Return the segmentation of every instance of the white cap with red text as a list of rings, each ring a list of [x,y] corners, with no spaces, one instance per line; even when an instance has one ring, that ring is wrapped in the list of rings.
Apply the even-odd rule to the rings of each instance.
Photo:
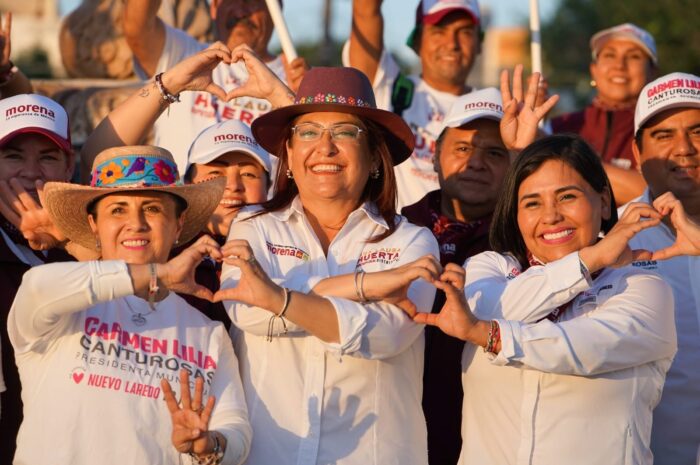
[[[206,164],[229,152],[244,152],[260,163],[267,172],[271,174],[272,164],[271,155],[260,146],[253,136],[250,127],[238,120],[231,119],[216,124],[205,129],[198,135],[190,147],[188,155],[188,168],[193,164]]]
[[[624,39],[635,43],[641,47],[652,60],[654,64],[657,64],[657,53],[655,41],[652,35],[647,31],[631,23],[626,23],[600,31],[591,37],[590,43],[593,59],[595,61],[600,50],[609,40],[616,39]]]
[[[642,90],[638,98],[635,110],[634,123],[634,130],[635,136],[639,130],[650,118],[663,111],[675,108],[700,108],[700,77],[685,73],[676,72],[661,77],[647,84]]]
[[[477,119],[484,118],[500,121],[504,114],[500,90],[490,87],[470,92],[461,96],[453,103],[448,112],[443,123],[443,129],[450,127],[455,128]]]
[[[22,94],[0,100],[0,148],[17,135],[29,133],[36,133],[44,135],[50,139],[66,152],[72,151],[69,128],[68,116],[65,110],[61,105],[45,96],[34,94]]]

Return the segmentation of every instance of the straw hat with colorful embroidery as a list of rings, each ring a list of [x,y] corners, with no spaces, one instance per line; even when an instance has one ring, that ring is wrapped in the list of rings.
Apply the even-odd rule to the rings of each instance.
[[[180,242],[185,243],[197,235],[204,227],[221,199],[225,186],[225,178],[221,177],[195,184],[183,185],[176,164],[170,152],[159,147],[149,146],[124,146],[104,150],[94,160],[91,175],[91,182],[89,186],[68,183],[50,182],[44,186],[45,206],[56,225],[68,239],[92,250],[96,249],[95,237],[88,223],[88,209],[92,203],[104,196],[124,192],[153,191],[166,192],[181,198],[187,203],[184,225],[180,237]]]

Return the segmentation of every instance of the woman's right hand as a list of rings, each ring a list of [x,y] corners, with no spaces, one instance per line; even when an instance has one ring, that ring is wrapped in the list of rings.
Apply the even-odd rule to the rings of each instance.
[[[579,251],[579,257],[591,273],[609,266],[616,268],[625,266],[636,260],[648,260],[652,258],[652,253],[643,249],[631,249],[628,244],[631,239],[642,230],[659,225],[662,215],[648,204],[636,202],[629,205],[622,216],[611,230],[599,241],[595,244],[584,248]]]
[[[254,52],[249,46],[243,44],[236,47],[233,51],[231,57],[233,63],[242,62],[248,71],[249,77],[247,81],[241,86],[234,89],[228,93],[227,98],[228,100],[239,97],[250,97],[268,100],[274,108],[277,108],[289,105],[293,103],[295,94],[290,90]]]
[[[284,305],[284,290],[270,279],[265,271],[257,261],[252,249],[246,240],[237,239],[229,241],[221,248],[222,258],[225,263],[237,267],[241,270],[241,275],[236,286],[232,288],[220,289],[213,297],[214,302],[229,300],[241,302],[245,304],[262,308],[277,314]]]
[[[178,255],[170,260],[166,263],[158,266],[158,277],[165,286],[170,290],[176,292],[195,296],[205,300],[212,301],[213,295],[209,289],[197,283],[195,279],[195,272],[197,267],[206,256],[209,256],[215,260],[222,260],[222,255],[219,244],[212,238],[208,235],[204,235]]]

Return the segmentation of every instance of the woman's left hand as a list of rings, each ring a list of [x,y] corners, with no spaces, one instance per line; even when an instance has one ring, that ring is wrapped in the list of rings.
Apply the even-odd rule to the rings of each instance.
[[[519,152],[536,140],[538,132],[538,124],[554,106],[560,98],[556,94],[548,98],[540,104],[539,99],[541,73],[534,73],[530,76],[526,93],[523,96],[523,65],[517,65],[513,72],[513,83],[511,92],[508,70],[503,70],[500,77],[500,87],[504,111],[504,115],[500,123],[500,131],[504,145],[510,150]]]
[[[682,255],[700,255],[700,226],[687,215],[681,202],[670,192],[666,192],[654,200],[653,205],[661,215],[669,217],[671,223],[675,230],[676,239],[672,245],[664,249],[658,250],[653,253],[652,259],[657,260],[663,260]]]
[[[171,441],[176,450],[181,453],[192,453],[201,455],[211,453],[214,447],[209,429],[209,423],[215,402],[214,395],[209,395],[205,404],[203,404],[203,391],[204,381],[202,377],[196,377],[194,391],[194,397],[191,397],[189,379],[189,374],[186,370],[180,369],[180,382],[181,404],[179,404],[169,383],[166,379],[161,379],[161,386],[166,404],[171,416],[172,430]]]
[[[236,287],[221,289],[214,294],[213,301],[217,302],[227,300],[233,300],[275,312],[282,308],[284,301],[284,290],[270,279],[256,259],[252,249],[247,240],[229,240],[221,249],[224,263],[237,267],[242,271]]]
[[[617,268],[625,266],[636,260],[648,260],[652,258],[652,253],[646,250],[640,249],[634,250],[629,247],[628,243],[636,234],[645,229],[658,225],[661,220],[661,214],[648,204],[636,202],[629,205],[622,216],[611,230],[599,241],[595,244],[584,248],[579,251],[579,256],[590,272],[594,272],[608,266]]]
[[[231,64],[231,52],[226,45],[220,42],[215,42],[205,49],[183,60],[165,72],[162,77],[164,86],[171,93],[178,94],[182,91],[200,91],[209,92],[225,102],[229,99],[225,90],[215,83],[212,78],[212,71],[222,62]]]
[[[474,316],[470,309],[464,293],[465,273],[464,268],[456,264],[447,264],[439,281],[434,282],[435,287],[445,292],[446,296],[446,301],[439,313],[417,313],[413,318],[415,322],[438,327],[442,332],[453,337],[485,347],[489,329],[488,325]]]

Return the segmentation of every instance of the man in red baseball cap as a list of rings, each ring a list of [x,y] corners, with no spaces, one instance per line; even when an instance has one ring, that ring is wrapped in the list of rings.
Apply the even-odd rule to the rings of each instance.
[[[417,6],[415,27],[408,40],[408,44],[419,55],[422,69],[420,75],[402,76],[398,65],[384,48],[383,39],[384,22],[381,12],[382,0],[354,0],[353,5],[353,21],[350,39],[343,50],[343,63],[362,70],[372,82],[378,105],[401,115],[413,130],[416,140],[416,147],[410,159],[395,168],[398,184],[399,208],[415,203],[429,192],[439,188],[437,175],[433,168],[433,157],[435,142],[442,126],[442,120],[457,97],[472,90],[466,81],[475,59],[481,50],[481,17],[477,0],[422,0]]]

